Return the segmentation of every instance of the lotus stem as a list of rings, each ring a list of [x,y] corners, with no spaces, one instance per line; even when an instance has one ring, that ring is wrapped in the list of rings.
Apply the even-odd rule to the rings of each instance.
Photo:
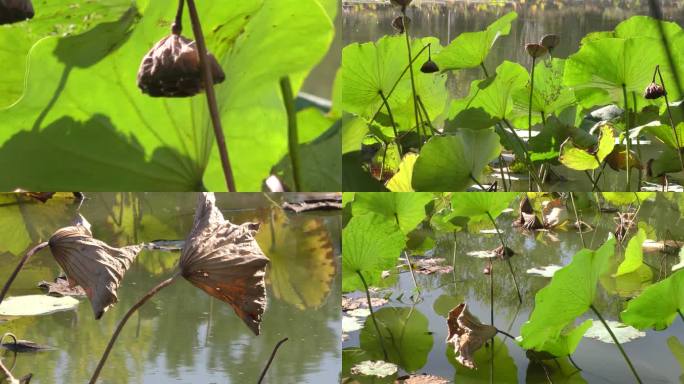
[[[119,322],[107,345],[99,362],[88,384],[95,384],[108,357],[119,335],[126,323],[132,315],[150,299],[162,289],[174,283],[180,275],[180,270],[174,274],[174,275],[158,284],[150,290],[137,302],[130,308]]]
[[[504,257],[507,263],[514,283],[519,301],[519,303],[522,303],[522,297],[517,281],[512,265],[510,262],[510,258],[506,258],[505,253],[507,248],[504,240],[503,235],[500,231],[496,222],[492,216],[488,211],[487,215],[494,226],[499,237],[501,244],[504,249]]]
[[[631,361],[622,347],[620,343],[615,335],[602,316],[594,306],[593,304],[589,306],[597,316],[610,335],[612,339],[622,355],[636,379],[639,384],[643,383],[636,371]]]
[[[31,256],[42,249],[48,246],[48,242],[42,242],[32,248],[22,257],[17,266],[8,279],[0,293],[0,304],[3,301],[11,285],[17,276],[19,272],[23,267]]]
[[[504,192],[508,192],[508,188],[506,182],[504,170],[503,171],[504,166],[504,162],[503,157],[501,153],[499,153],[499,167],[500,175],[502,179],[503,189],[504,187]]]
[[[6,378],[8,383],[19,383],[19,381],[13,376],[11,372],[4,364],[0,359],[0,371],[4,374]]]
[[[199,54],[201,72],[202,76],[214,133],[217,143],[222,165],[225,181],[229,192],[235,192],[236,190],[224,134],[221,122],[220,114],[213,85],[214,84],[205,41],[194,0],[187,0],[188,9],[193,31]]]
[[[539,190],[543,190],[541,181],[537,177],[536,172],[532,172],[532,169],[534,169],[529,153],[523,141],[517,133],[513,127],[507,119],[502,119],[502,120],[513,134],[516,140],[521,147],[524,153],[525,158],[524,160],[529,173],[536,183]],[[531,187],[529,190],[531,191]]]
[[[417,98],[418,104],[423,113],[425,117],[425,121],[428,125],[430,128],[432,132],[432,134],[434,134],[438,132],[436,128],[433,125],[430,118],[427,110],[419,95],[417,95]]]
[[[494,265],[491,259],[487,262],[489,262],[489,271],[490,293],[490,323],[493,327],[494,325],[494,298],[493,277],[493,271]]]
[[[576,363],[572,358],[572,357],[570,354],[567,356],[572,365],[579,371],[583,371],[582,370]]]
[[[392,111],[388,102],[388,100],[385,96],[382,90],[379,90],[379,93],[383,102],[384,106],[386,107],[395,138],[395,142],[399,145],[399,136],[394,118]],[[399,153],[401,154],[402,153],[401,149],[399,149]]]
[[[497,328],[497,332],[502,334],[507,337],[513,340],[515,340],[515,337],[509,333],[505,331],[503,331]]]
[[[570,192],[570,196],[576,220],[576,224],[578,227],[580,238],[584,249],[585,247],[586,249],[586,244],[583,235],[581,224],[576,206],[573,192]]]
[[[404,33],[406,41],[407,47],[409,67],[409,71],[412,89],[413,97],[414,110],[414,114],[416,126],[419,126],[418,115],[417,95],[414,76],[413,66],[411,65],[412,61],[411,43],[409,33],[408,18],[406,14],[406,10],[402,7],[402,19],[404,27]],[[419,131],[419,148],[421,148],[423,143],[421,136]]]
[[[285,76],[280,79],[280,87],[288,119],[288,147],[290,156],[295,192],[302,191],[299,145],[297,118],[293,93],[291,83],[289,77]]]
[[[419,296],[421,295],[421,291],[416,279],[412,264],[409,256],[408,252],[404,251],[404,253],[409,270],[415,287],[417,291]]]
[[[375,314],[373,309],[370,295],[368,286],[365,279],[360,271],[356,271],[362,282],[365,290],[368,305],[371,318],[377,333],[379,342],[383,352],[384,360],[387,361],[388,359],[388,354],[384,344],[383,337],[382,333],[380,331],[379,326],[375,317]]]
[[[266,365],[263,370],[258,381],[258,384],[261,384],[277,352],[280,347],[284,342],[288,341],[289,338],[285,337],[285,338],[279,341],[275,346]]]
[[[655,0],[649,0],[649,8],[650,6],[652,16],[659,21],[657,24],[659,33],[667,56],[669,67],[672,68],[672,74],[674,82],[679,94],[682,94],[682,90],[680,86],[681,83],[680,78],[679,68],[675,61],[672,51],[668,36],[665,32],[662,20],[664,19],[659,3]],[[680,105],[680,109],[684,112],[684,103]]]
[[[470,174],[470,179],[483,191],[487,191],[487,188],[485,188],[472,174]]]
[[[656,74],[658,75],[661,85],[664,91],[664,96],[666,108],[670,122],[671,127],[674,135],[677,147],[676,149],[679,157],[680,163],[683,171],[684,169],[684,159],[681,152],[681,146],[678,135],[677,129],[676,129],[672,115],[666,88],[660,69],[658,64],[654,72],[653,81],[654,83]]]
[[[679,310],[677,311],[679,315],[683,322],[684,322],[684,315],[681,310]]]
[[[528,143],[532,136],[532,109],[534,86],[534,76],[536,60],[536,57],[533,56],[532,59],[531,79],[530,86],[529,107],[528,110]],[[528,190],[532,191],[532,179],[530,174],[528,185]],[[528,172],[533,172],[533,170],[529,168]]]
[[[186,0],[179,0],[176,15],[174,21],[172,25],[172,33],[178,35],[180,35],[182,31],[182,21],[183,9],[185,1]]]
[[[480,67],[481,67],[484,73],[485,77],[486,78],[490,77],[489,76],[487,69],[483,61],[481,64],[480,62]]]
[[[629,154],[631,153],[630,122],[628,100],[627,96],[626,85],[623,83],[622,88],[624,103],[625,125],[626,152],[626,173],[627,181],[626,190],[627,192],[631,191],[631,177],[630,158]]]

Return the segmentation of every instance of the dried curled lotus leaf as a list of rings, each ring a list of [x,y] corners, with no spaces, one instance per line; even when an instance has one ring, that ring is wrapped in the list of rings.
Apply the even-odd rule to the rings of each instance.
[[[204,89],[204,85],[200,69],[199,52],[195,42],[180,35],[172,34],[161,40],[146,54],[141,63],[138,73],[138,86],[145,93],[155,97],[189,97],[197,94]],[[225,75],[214,56],[208,54],[214,85],[225,81]]]
[[[224,219],[222,214],[216,206],[213,193],[204,193],[200,195],[192,230],[182,250],[179,264],[184,278],[210,295],[231,305],[238,316],[258,335],[262,315],[266,304],[264,275],[268,260],[258,245],[254,237],[259,228],[259,224],[251,223],[236,225]]]
[[[31,0],[0,0],[0,25],[18,22],[33,18],[34,14],[34,11]]]
[[[125,273],[143,247],[137,245],[120,248],[112,247],[93,237],[88,229],[80,225],[62,228],[53,234],[49,241],[49,246],[54,257],[66,274],[71,286],[79,285],[83,288],[91,303],[96,319],[100,318],[110,307],[118,301],[117,290]]]
[[[483,324],[473,315],[468,310],[465,303],[461,303],[449,312],[447,320],[448,330],[447,343],[453,343],[456,355],[456,360],[461,364],[472,369],[476,368],[474,362],[474,353],[481,348],[487,340],[491,339],[496,335],[497,331],[495,327]]]

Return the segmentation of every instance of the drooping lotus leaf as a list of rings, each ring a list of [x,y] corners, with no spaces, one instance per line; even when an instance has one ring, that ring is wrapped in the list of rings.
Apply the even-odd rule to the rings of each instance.
[[[256,236],[257,241],[270,261],[266,277],[274,296],[303,310],[307,308],[317,308],[323,303],[330,293],[332,283],[336,273],[333,247],[330,234],[320,219],[303,216],[295,216],[288,219],[282,210],[274,210],[271,225],[264,225]]]
[[[625,250],[625,257],[623,261],[619,266],[615,276],[627,274],[635,271],[643,265],[643,254],[642,245],[646,238],[646,232],[641,227],[636,234],[630,239]]]
[[[470,32],[462,33],[438,54],[434,55],[433,59],[443,71],[478,67],[484,63],[492,47],[499,37],[508,35],[510,31],[512,22],[517,19],[517,13],[513,12],[509,12],[488,26],[484,31]]]
[[[563,86],[562,82],[565,65],[565,59],[553,58],[550,60],[542,60],[538,61],[535,67],[534,78],[534,89],[532,101],[532,124],[534,125],[542,122],[541,116],[558,115],[564,110],[575,103],[575,98],[573,90],[567,87]],[[529,102],[530,90],[530,82],[523,88],[517,88],[512,95],[514,109],[512,114],[513,124],[519,128],[528,128],[528,114],[530,106]]]
[[[64,271],[71,286],[78,285],[84,289],[90,301],[96,319],[100,319],[103,314],[118,301],[117,291],[126,272],[135,258],[143,247],[139,245],[115,248],[93,237],[89,229],[81,225],[62,228],[55,232],[48,242],[51,251],[55,259]]]
[[[630,108],[632,108],[632,93],[634,93],[640,110],[647,102],[643,97],[643,92],[652,80],[653,72],[656,66],[668,62],[658,40],[646,37],[635,37],[631,38],[603,38],[584,42],[578,52],[570,56],[566,61],[563,85],[574,88],[576,98],[585,108],[613,103],[624,106],[623,84],[627,93]]]
[[[184,100],[157,100],[144,95],[137,89],[135,78],[141,58],[157,40],[168,33],[175,9],[165,1],[148,1],[144,9],[132,8],[117,21],[104,23],[81,35],[73,37],[48,37],[35,44],[29,56],[25,90],[22,98],[6,110],[0,111],[3,128],[0,132],[0,166],[6,170],[0,183],[6,191],[19,187],[32,190],[196,190],[200,189],[221,190],[226,189],[204,95]],[[262,182],[287,151],[287,118],[279,87],[279,78],[289,75],[296,95],[309,70],[322,58],[332,41],[333,25],[330,16],[317,0],[290,0],[276,1],[250,0],[226,3],[214,0],[198,4],[209,48],[216,56],[226,75],[226,81],[216,88],[224,130],[238,190],[261,190]],[[293,42],[306,40],[307,44],[298,48]],[[186,18],[183,24],[188,28],[191,22]]]
[[[376,317],[387,353],[389,362],[396,364],[404,370],[410,372],[418,370],[426,364],[433,345],[433,337],[429,331],[429,325],[428,318],[415,308],[406,308],[384,307],[374,313]],[[383,352],[378,339],[378,334],[369,316],[359,336],[361,348],[365,351],[374,359],[383,359]]]
[[[386,185],[389,190],[393,192],[413,192],[412,181],[413,171],[418,155],[414,153],[407,153],[404,157],[399,167],[399,171],[388,181]]]
[[[370,120],[377,112],[386,113],[380,92],[387,98],[398,130],[403,131],[408,130],[415,125],[413,95],[409,73],[403,73],[409,62],[405,36],[385,36],[377,41],[362,44],[354,43],[345,47],[342,52],[342,101],[344,110]],[[438,74],[424,74],[419,71],[428,54],[427,48],[413,64],[416,92],[425,106],[431,119],[442,113],[447,99],[446,76]],[[414,39],[411,44],[412,55],[417,55],[427,44],[431,44],[431,50],[433,55],[441,50],[438,39],[433,38]],[[390,95],[396,82],[396,87]]]
[[[574,353],[582,339],[594,323],[590,318],[577,326],[564,329],[558,338],[548,340],[539,351],[544,351],[556,357],[561,357],[568,356]]]
[[[451,128],[470,128],[468,122],[473,119],[474,111],[480,110],[495,121],[510,117],[513,110],[513,95],[523,89],[529,80],[529,75],[526,69],[519,64],[508,61],[505,61],[497,67],[495,75],[483,80],[476,80],[471,83],[469,95],[462,99],[454,101],[449,110],[449,119],[460,121],[457,125],[451,124]],[[461,115],[466,114],[466,119]]]
[[[487,218],[487,213],[496,219],[505,209],[509,207],[511,203],[518,195],[518,193],[512,192],[489,193],[485,192],[475,192],[469,193],[454,194],[452,198],[452,212],[453,216],[459,216],[468,217],[476,220],[483,217]]]
[[[408,234],[422,221],[426,218],[425,205],[433,199],[433,194],[424,192],[416,193],[387,193],[371,192],[356,195],[352,210],[354,216],[364,215],[368,213],[373,213],[384,216],[387,220],[396,223],[404,234]]]
[[[627,304],[627,308],[621,313],[621,318],[624,323],[641,330],[649,328],[660,330],[667,328],[674,320],[678,316],[677,311],[684,312],[684,270],[678,270],[669,277],[647,288],[637,297],[633,299]]]
[[[343,291],[351,291],[364,288],[357,272],[362,274],[368,285],[374,285],[380,280],[382,271],[392,268],[395,264],[405,244],[405,237],[397,224],[393,221],[389,221],[386,217],[373,213],[369,213],[362,216],[354,216],[347,224],[343,231],[342,237],[344,246],[342,258],[343,278],[342,287]]]
[[[461,303],[452,309],[448,314],[447,318],[448,334],[446,340],[447,344],[453,344],[456,360],[461,364],[472,369],[476,368],[474,360],[474,354],[487,342],[497,334],[497,328],[491,325],[483,324],[473,315],[468,311],[466,303]]]
[[[266,266],[269,261],[260,248],[254,237],[259,228],[258,223],[248,223],[236,225],[225,219],[215,204],[215,197],[213,193],[203,193],[199,196],[192,229],[186,240],[181,253],[179,264],[182,276],[192,284],[214,297],[230,305],[236,313],[255,334],[259,334],[261,319],[266,303],[265,283],[264,279]]]
[[[600,167],[603,161],[613,150],[615,146],[614,129],[610,124],[605,124],[600,127],[600,134],[597,145],[593,148],[585,149],[577,147],[571,137],[561,144],[559,160],[562,164],[569,168],[576,170],[592,170]]]
[[[473,178],[478,180],[488,163],[496,158],[501,151],[501,147],[498,136],[493,129],[478,130],[462,129],[452,135],[433,137],[424,145],[415,164],[412,179],[413,188],[418,191],[462,191],[474,183]]]
[[[556,272],[548,285],[539,291],[535,297],[535,307],[529,319],[521,328],[521,346],[526,349],[542,351],[561,337],[565,329],[573,324],[576,319],[590,308],[595,298],[599,277],[607,271],[610,259],[614,253],[616,241],[612,236],[596,251],[584,249],[575,254],[571,263]]]

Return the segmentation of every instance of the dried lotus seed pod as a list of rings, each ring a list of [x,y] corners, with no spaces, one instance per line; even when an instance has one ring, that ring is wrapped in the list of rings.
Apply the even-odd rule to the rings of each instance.
[[[404,10],[409,6],[412,1],[413,0],[390,0],[391,4],[397,6],[399,6]]]
[[[667,95],[667,93],[664,88],[660,85],[654,82],[653,82],[648,85],[648,86],[645,91],[644,96],[646,99],[657,99],[666,95]]]
[[[186,97],[193,96],[199,93],[205,88],[202,77],[198,50],[195,42],[177,34],[171,34],[158,42],[144,57],[139,68],[137,81],[140,89],[145,93],[154,97]],[[225,81],[225,75],[220,66],[212,54],[208,54],[214,85]]]
[[[0,0],[0,25],[5,24],[9,24],[26,20],[34,17],[34,9],[31,0]]]
[[[439,72],[439,68],[437,64],[433,61],[430,59],[424,63],[421,68],[421,72],[429,74],[432,73]]]
[[[536,59],[544,55],[548,52],[547,48],[540,44],[533,43],[531,44],[527,44],[525,45],[525,49],[530,56]]]
[[[540,45],[544,46],[546,49],[550,51],[554,49],[560,42],[560,37],[557,35],[553,34],[550,34],[543,36],[540,41]]]
[[[397,16],[392,22],[392,27],[401,34],[404,33],[405,29],[404,24],[404,20],[403,16]],[[409,17],[406,17],[407,24],[410,28],[411,20]]]

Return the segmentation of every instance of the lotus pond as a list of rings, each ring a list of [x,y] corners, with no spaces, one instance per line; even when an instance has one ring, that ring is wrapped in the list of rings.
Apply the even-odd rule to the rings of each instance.
[[[341,75],[344,86],[342,109],[346,112],[343,130],[343,188],[348,191],[454,191],[489,188],[495,183],[498,190],[577,191],[669,190],[680,191],[682,164],[678,155],[684,144],[681,93],[684,76],[684,16],[680,2],[658,2],[663,8],[650,9],[647,2],[624,2],[619,6],[600,1],[526,3],[451,2],[444,4],[414,1],[403,13],[401,7],[384,4],[364,5],[349,1],[343,9],[343,53]],[[666,92],[646,92],[649,85],[664,87]],[[650,16],[654,12],[662,12],[659,20]]]
[[[101,374],[102,383],[150,383],[171,382],[194,383],[234,383],[255,382],[277,343],[286,337],[268,372],[265,382],[296,383],[317,383],[337,381],[340,367],[339,291],[340,214],[335,212],[288,213],[275,205],[306,197],[295,195],[234,194],[217,194],[217,203],[226,219],[236,223],[259,221],[262,225],[255,238],[270,261],[266,274],[267,306],[262,319],[260,336],[255,336],[229,305],[213,298],[184,281],[165,288],[135,313],[123,330]],[[27,295],[46,295],[37,285],[42,281],[52,282],[61,272],[49,249],[37,252],[19,274],[3,304],[0,333],[11,332],[19,338],[50,346],[50,350],[17,354],[3,348],[0,357],[17,378],[33,372],[31,383],[87,383],[117,323],[126,311],[149,289],[171,274],[179,260],[179,252],[146,249],[140,253],[127,272],[118,291],[119,302],[96,321],[88,299],[80,298],[74,304],[70,301],[64,310],[42,315],[11,316],[4,312],[10,299]],[[88,194],[81,205],[69,194],[58,193],[44,204],[25,194],[0,194],[0,274],[4,283],[26,250],[47,239],[59,228],[70,225],[79,212],[90,222],[93,235],[115,247],[159,240],[170,246],[183,239],[191,229],[197,203],[197,193],[112,193]],[[27,312],[51,312],[45,306],[24,304],[21,309]]]
[[[684,378],[684,282],[682,253],[684,198],[678,193],[578,193],[561,195],[502,193],[464,193],[442,194],[418,193],[350,193],[345,196],[345,226],[343,230],[343,360],[342,382],[380,383],[407,380],[410,374],[431,383],[633,383],[680,383]],[[619,350],[603,321],[615,336],[628,359]],[[368,311],[368,299],[373,304],[373,315]]]

